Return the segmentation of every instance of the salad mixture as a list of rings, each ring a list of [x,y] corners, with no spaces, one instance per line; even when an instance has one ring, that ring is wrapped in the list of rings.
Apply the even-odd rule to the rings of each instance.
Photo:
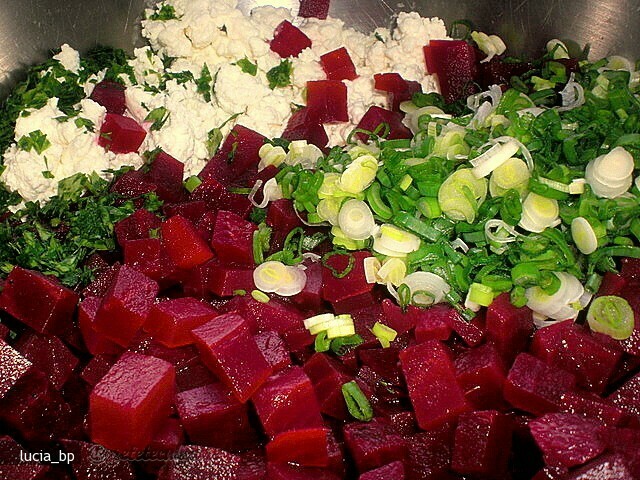
[[[400,12],[395,27],[362,34],[327,16],[329,2],[302,0],[298,12],[267,6],[243,16],[233,0],[165,0],[145,11],[141,29],[149,44],[132,55],[103,46],[81,55],[67,44],[19,84],[0,109],[0,242],[0,477],[20,479],[464,479],[640,479],[640,121],[640,72],[622,56],[593,60],[555,40],[533,61],[508,57],[502,40],[460,21],[447,30],[441,20]],[[68,464],[53,463],[62,452]]]

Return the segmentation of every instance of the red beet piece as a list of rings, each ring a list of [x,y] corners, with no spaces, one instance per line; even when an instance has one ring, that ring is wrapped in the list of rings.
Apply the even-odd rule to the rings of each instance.
[[[407,443],[403,437],[397,433],[391,425],[375,419],[368,423],[351,423],[344,426],[343,430],[346,446],[351,454],[359,471],[363,472],[396,461],[402,461],[406,458],[408,451]]]
[[[193,224],[186,219],[180,216],[174,216],[165,221],[161,227],[162,243],[172,261],[180,268],[187,270],[202,264],[213,257],[213,253],[209,247],[198,234]]]
[[[571,319],[538,330],[534,336],[530,350],[532,354],[541,359],[550,365],[559,367],[575,375],[579,386],[597,393],[602,393],[606,387],[610,378],[614,373],[622,355],[620,350],[605,346],[594,338],[587,329],[580,325],[575,324]]]
[[[304,467],[287,464],[275,463],[267,463],[267,480],[338,480],[343,477],[337,475],[327,469],[323,469],[314,467]]]
[[[402,374],[399,364],[399,347],[392,346],[384,349],[377,348],[367,349],[363,348],[357,351],[359,359],[363,366],[367,366],[384,379],[386,383],[390,383],[394,385],[399,386],[403,384]]]
[[[371,106],[360,120],[356,128],[366,131],[372,132],[379,136],[385,136],[386,139],[403,139],[412,138],[411,131],[402,123],[403,115],[399,113],[376,106]],[[366,143],[369,139],[371,135],[364,133],[357,133],[357,136],[361,141]]]
[[[293,367],[269,378],[255,394],[252,399],[259,418],[267,435],[272,436],[282,432],[299,429],[323,427],[323,423],[318,402],[311,381],[300,367]]]
[[[202,179],[213,178],[222,184],[228,186],[237,179],[242,177],[251,171],[257,171],[257,166],[260,160],[258,152],[261,147],[265,142],[264,136],[252,130],[241,125],[236,125],[227,136],[223,144],[213,157],[205,166],[199,175]]]
[[[165,217],[169,218],[176,215],[179,215],[194,223],[198,222],[207,211],[207,206],[205,202],[201,200],[195,201],[186,201],[177,203],[165,204],[163,206],[163,212]]]
[[[302,291],[290,299],[302,309],[313,311],[320,311],[323,305],[322,292],[322,264],[319,262],[309,262],[311,261],[305,263],[306,268],[305,272],[307,279],[304,287]]]
[[[452,330],[461,337],[461,338],[468,346],[476,346],[482,341],[484,334],[477,326],[464,320],[454,307],[444,304],[438,304],[421,311],[417,318],[430,318],[434,323],[438,320],[449,325]],[[416,325],[419,324],[417,320]]]
[[[237,314],[224,314],[217,317],[192,331],[203,361],[233,392],[240,402],[246,402],[271,374],[272,368],[265,360],[249,330],[247,322]]]
[[[0,340],[0,399],[4,398],[7,394],[21,378],[25,376],[33,367],[32,363],[11,346],[2,340]]]
[[[114,227],[115,232],[118,242],[121,246],[128,240],[146,239],[150,237],[150,232],[158,229],[161,225],[161,221],[159,217],[145,209],[138,209],[133,214],[126,218],[117,222]]]
[[[622,409],[614,405],[611,401],[604,399],[597,395],[585,392],[581,393],[575,392],[568,392],[563,394],[560,402],[562,410],[569,413],[582,415],[588,418],[594,419],[607,426],[619,426],[627,420],[627,413]]]
[[[621,268],[620,275],[624,278],[631,283],[637,283],[640,279],[640,260],[626,257],[621,260]]]
[[[254,338],[258,347],[268,363],[272,368],[275,373],[291,365],[291,358],[283,340],[276,331],[265,331],[257,334]]]
[[[90,296],[103,297],[111,286],[118,272],[121,265],[117,261],[112,265],[108,265],[103,269],[97,270],[95,279],[82,290],[82,296],[86,298]]]
[[[369,471],[359,476],[359,480],[405,480],[405,473],[404,464],[400,461],[396,461],[386,465]]]
[[[35,462],[24,462],[20,460],[23,457],[30,458],[30,452],[19,444],[12,438],[6,435],[0,436],[0,478],[6,479],[27,480],[39,480],[44,479],[49,467]]]
[[[167,300],[154,304],[151,309],[147,320],[144,326],[145,330],[151,333],[157,341],[168,347],[178,347],[193,343],[192,330],[206,323],[216,317],[218,313],[212,306],[190,296]]]
[[[450,357],[450,353],[444,345],[437,341],[429,341],[400,351],[400,361],[416,416],[418,424],[422,429],[431,429],[456,419],[459,414],[470,409],[462,390],[455,379],[455,369]]]
[[[342,47],[325,54],[320,57],[320,62],[322,67],[326,74],[328,80],[334,80],[338,81],[345,80],[354,80],[358,76],[354,65],[348,52],[345,47]]]
[[[247,414],[247,406],[236,399],[231,391],[218,382],[182,392],[176,395],[176,406],[180,419],[191,443],[233,450],[247,446],[251,440],[255,441],[255,434],[251,428]]]
[[[419,433],[406,437],[409,448],[408,458],[405,464],[407,469],[407,478],[435,480],[452,478],[450,472],[452,452],[453,450],[454,428],[447,424],[437,429]]]
[[[311,47],[312,43],[310,39],[299,29],[286,20],[285,20],[276,27],[273,38],[270,43],[270,49],[283,58],[290,57],[296,57],[306,48]]]
[[[139,271],[153,280],[160,282],[167,283],[172,276],[176,273],[177,268],[170,259],[159,238],[143,238],[145,239],[129,240],[125,241],[122,246],[123,248],[124,264],[129,266]]]
[[[369,252],[362,251],[358,251],[348,255],[334,255],[328,258],[326,262],[327,266],[323,266],[322,277],[322,295],[325,300],[331,303],[336,311],[340,311],[348,310],[373,303],[373,298],[371,292],[374,285],[367,282],[364,272],[364,259],[370,256]],[[344,272],[349,266],[352,261],[353,265],[349,273],[341,278],[335,277],[331,268],[338,272]]]
[[[504,293],[495,298],[487,310],[486,315],[486,331],[487,339],[494,343],[497,349],[506,361],[510,364],[517,354],[525,349],[534,330],[532,311],[526,307],[516,308],[511,304],[508,293]]]
[[[478,475],[492,478],[496,478],[507,473],[507,464],[511,447],[512,426],[509,417],[495,410],[485,410],[465,413],[461,415],[455,432],[454,449],[452,459],[452,469],[461,474]]]
[[[148,182],[156,186],[155,191],[160,199],[166,202],[177,202],[183,199],[186,192],[183,185],[184,167],[183,163],[163,151],[159,151],[153,158],[151,162],[144,167],[145,177]]]
[[[304,371],[309,377],[313,385],[316,395],[320,402],[320,408],[322,413],[338,419],[345,420],[349,418],[348,413],[342,392],[342,385],[354,379],[338,361],[323,353],[315,353],[303,366]]]
[[[194,445],[188,445],[180,447],[173,458],[161,470],[158,477],[159,480],[231,480],[238,479],[241,458],[237,455],[232,454],[217,448]]]
[[[0,298],[0,308],[15,318],[39,333],[59,333],[72,324],[72,317],[79,299],[77,294],[62,285],[55,279],[43,275],[37,272],[15,266],[6,279]]]
[[[627,353],[634,356],[640,356],[640,297],[638,294],[638,290],[639,286],[637,282],[635,283],[631,282],[619,292],[619,297],[620,296],[628,301],[634,312],[634,329],[630,337],[624,340],[611,342],[609,337],[602,334],[595,335],[600,339],[608,342],[612,345],[618,345]]]
[[[52,336],[44,336],[33,333],[21,337],[16,344],[16,348],[23,356],[46,374],[55,389],[60,389],[64,383],[68,380],[79,361],[78,359],[59,338]]]
[[[232,263],[250,266],[255,266],[253,251],[253,239],[254,233],[257,229],[256,225],[231,212],[220,210],[217,215],[212,237],[211,241],[211,245],[221,263]]]
[[[415,333],[416,342],[421,343],[431,340],[440,340],[444,341],[449,339],[452,333],[452,329],[449,322],[440,315],[432,315],[432,309],[426,310],[424,315],[420,315],[416,320]]]
[[[598,296],[618,295],[624,288],[628,284],[628,280],[624,277],[622,275],[610,272],[606,272],[603,277],[602,282],[598,291]]]
[[[546,463],[550,465],[558,465],[566,467],[572,467],[583,464],[592,459],[604,451],[605,445],[598,437],[598,431],[601,427],[599,423],[581,416],[567,413],[549,413],[529,423],[530,430],[537,444],[542,451]]]
[[[122,115],[125,111],[126,107],[125,94],[125,89],[123,85],[117,82],[104,80],[96,84],[89,98],[104,107],[108,113]]]
[[[284,432],[277,434],[273,438],[266,446],[266,451],[267,461],[278,463],[294,463],[298,465],[313,467],[325,467],[329,464],[328,451],[328,433],[326,428],[310,428],[308,429],[301,429]]]
[[[232,193],[221,183],[214,178],[207,178],[205,177],[200,185],[194,190],[190,196],[190,200],[201,200],[205,202],[209,210],[217,211],[222,209],[234,212],[245,218],[251,210],[252,206],[246,195]]]
[[[279,300],[273,299],[266,303],[259,302],[249,296],[245,296],[237,302],[237,308],[246,319],[250,319],[252,327],[256,331],[274,331],[282,335],[289,331],[304,328],[304,320],[306,317],[299,309],[294,306]]]
[[[158,284],[143,274],[123,264],[119,269],[114,281],[104,297],[95,317],[94,329],[108,339],[126,348],[145,321],[159,289]]]
[[[156,186],[149,182],[145,177],[144,173],[140,170],[133,170],[126,172],[115,180],[115,181],[111,187],[110,191],[118,194],[126,199],[133,199],[134,205],[138,208],[142,208],[144,204],[144,199],[140,197],[146,193],[155,192]]]
[[[75,479],[80,480],[133,480],[137,477],[135,476],[132,463],[123,458],[117,453],[105,448],[100,445],[74,440],[65,440],[61,441],[63,447],[67,454],[72,454],[74,458],[71,464]]]
[[[503,361],[495,348],[492,344],[484,344],[478,347],[470,349],[458,356],[455,360],[456,378],[465,393],[465,397],[477,408],[484,409],[496,408],[503,405],[502,392],[504,382],[506,378],[506,372]]]
[[[429,44],[424,47],[424,55],[428,72],[437,76],[441,92],[447,102],[453,102],[474,92],[473,82],[477,75],[477,62],[475,48],[463,40],[431,40]]]
[[[374,75],[374,81],[375,89],[387,92],[389,103],[393,111],[400,111],[399,107],[402,102],[411,100],[414,93],[418,93],[422,92],[422,88],[419,82],[406,80],[397,73],[381,73]]]
[[[477,80],[482,89],[485,90],[492,85],[509,85],[512,76],[519,76],[527,72],[532,68],[531,63],[527,62],[506,62],[499,58],[495,57],[489,61],[478,64],[478,75]]]
[[[137,152],[139,148],[146,136],[146,132],[134,119],[117,114],[107,113],[101,128],[98,143],[107,150],[117,154]]]
[[[217,260],[213,260],[196,268],[196,275],[201,275],[207,290],[212,293],[220,297],[229,297],[233,295],[238,291],[242,290],[249,292],[255,289],[253,278],[253,268],[240,266],[228,265],[223,265]]]
[[[100,380],[110,369],[117,359],[115,355],[98,354],[91,359],[82,370],[80,377],[91,387],[95,386]]]
[[[123,349],[118,344],[106,338],[103,334],[96,331],[95,326],[96,315],[102,301],[99,297],[87,296],[80,304],[78,310],[78,323],[86,349],[93,355],[106,354],[118,354]]]
[[[331,80],[307,81],[307,101],[308,115],[321,123],[341,122],[345,122],[349,120],[347,105],[347,88],[345,84],[340,81]]]
[[[311,144],[315,145],[321,149],[324,149],[328,143],[328,137],[325,130],[315,112],[307,107],[303,107],[292,114],[281,137],[290,141],[297,140],[306,140]]]
[[[586,465],[577,469],[573,470],[563,478],[567,480],[627,480],[635,478],[633,473],[629,467],[625,458],[619,454],[606,454],[595,459]]]
[[[267,209],[266,224],[272,228],[271,242],[272,248],[276,251],[282,249],[284,241],[289,232],[295,228],[303,225],[295,211],[291,200],[287,199],[280,199],[269,203]]]
[[[559,410],[562,394],[574,390],[576,382],[575,376],[559,368],[550,366],[527,353],[521,353],[516,358],[508,374],[504,387],[504,397],[511,405],[522,410],[538,415]]]
[[[175,389],[175,370],[171,364],[158,358],[132,353],[125,353],[94,388],[90,395],[90,408],[91,438],[94,442],[133,458],[150,443],[155,432],[169,413]]]
[[[298,16],[305,18],[309,18],[314,17],[323,20],[327,18],[328,13],[330,5],[330,0],[300,0],[300,4],[298,14]]]
[[[629,414],[635,416],[640,420],[640,372],[628,380],[607,398],[616,406],[624,410]]]
[[[419,318],[424,310],[417,308],[413,306],[409,306],[405,311],[390,299],[384,299],[381,304],[387,326],[391,327],[400,334],[405,333],[416,327]]]
[[[144,452],[141,457],[148,460],[143,467],[148,473],[155,474],[173,456],[175,452],[184,442],[184,436],[183,429],[178,419],[169,417],[163,423]]]
[[[621,454],[625,457],[628,466],[635,478],[640,478],[640,457],[638,447],[640,444],[640,429],[635,428],[609,428],[604,430],[600,429],[600,437],[605,441],[608,451]]]

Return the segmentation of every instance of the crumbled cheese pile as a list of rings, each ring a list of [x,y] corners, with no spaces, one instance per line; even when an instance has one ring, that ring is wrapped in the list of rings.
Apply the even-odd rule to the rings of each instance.
[[[56,194],[58,181],[77,172],[103,172],[125,165],[139,166],[142,162],[141,154],[159,147],[185,164],[185,177],[198,174],[211,156],[211,133],[219,127],[225,135],[236,122],[270,137],[281,135],[296,105],[303,105],[306,81],[326,79],[319,56],[343,46],[347,49],[359,75],[354,81],[347,81],[349,122],[325,125],[330,144],[339,146],[371,105],[386,107],[386,96],[374,90],[373,74],[396,71],[407,80],[418,81],[426,92],[438,89],[434,78],[426,73],[422,47],[432,39],[448,39],[443,21],[421,17],[416,13],[400,13],[394,31],[380,28],[368,36],[348,27],[339,19],[294,18],[288,9],[266,6],[255,8],[248,17],[238,9],[236,0],[166,0],[147,11],[141,27],[149,46],[136,49],[130,62],[135,74],[135,80],[125,75],[127,114],[143,125],[148,133],[137,154],[116,155],[98,146],[97,141],[105,113],[104,108],[87,98],[78,105],[79,117],[91,120],[92,128],[74,121],[58,121],[62,116],[53,97],[43,109],[25,112],[19,119],[15,134],[15,142],[4,154],[5,169],[0,179],[9,189],[17,191],[25,200],[44,201]],[[281,58],[268,46],[275,29],[283,20],[290,20],[312,40],[312,46],[291,59],[293,68],[290,85],[270,89],[266,72],[280,64]],[[65,44],[55,57],[65,69],[77,73],[80,66],[78,53]],[[45,148],[21,148],[21,139],[34,131],[46,135]],[[168,114],[160,128],[152,129],[146,119],[150,111],[164,108]],[[87,96],[101,79],[100,75],[92,77],[83,85]],[[257,66],[254,72],[242,67],[243,63]],[[202,81],[210,81],[210,88],[202,89]],[[157,15],[163,11],[170,11],[171,15]]]

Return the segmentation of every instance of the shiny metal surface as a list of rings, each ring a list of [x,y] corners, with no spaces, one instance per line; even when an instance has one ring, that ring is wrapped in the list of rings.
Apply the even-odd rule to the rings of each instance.
[[[414,10],[426,16],[440,16],[448,24],[457,19],[471,19],[480,30],[501,35],[509,47],[509,54],[530,54],[540,50],[548,39],[555,37],[571,41],[578,48],[590,43],[593,58],[615,53],[635,58],[640,57],[640,0],[468,0],[332,0],[330,14],[364,32],[379,26],[391,26],[396,12]],[[48,50],[67,43],[82,51],[100,43],[129,49],[140,40],[138,25],[143,8],[150,0],[0,0],[0,97],[6,94],[8,88],[23,74],[25,67],[46,58]],[[246,12],[256,5],[270,4],[291,7],[297,6],[297,0],[239,0],[241,8]]]

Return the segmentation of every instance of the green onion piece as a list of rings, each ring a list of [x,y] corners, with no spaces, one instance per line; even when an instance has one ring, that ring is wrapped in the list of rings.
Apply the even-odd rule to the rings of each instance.
[[[514,284],[518,286],[528,286],[535,285],[539,282],[540,276],[540,271],[539,266],[531,262],[529,263],[521,263],[514,266],[511,271],[511,278]]]
[[[469,289],[468,295],[468,299],[473,302],[479,305],[487,307],[492,303],[494,296],[492,288],[482,284],[478,283],[472,283]]]
[[[406,174],[405,174],[400,181],[399,186],[400,190],[406,191],[412,183],[413,179],[410,175]]]
[[[510,302],[516,307],[524,307],[527,303],[527,299],[525,291],[526,291],[524,287],[520,286],[515,286],[512,290],[510,296]]]
[[[601,285],[602,281],[602,276],[594,273],[588,277],[585,286],[585,290],[593,294],[597,293]]]
[[[427,218],[431,219],[439,217],[442,213],[437,198],[431,197],[423,197],[416,202],[416,206],[419,211]]]
[[[628,302],[623,298],[616,296],[604,296],[594,299],[587,313],[587,321],[591,329],[594,331],[608,335],[617,340],[624,340],[630,337],[634,330],[634,313]]]
[[[195,176],[191,176],[184,182],[184,186],[186,190],[190,193],[192,193],[202,182],[199,177]]]
[[[397,332],[393,329],[377,321],[372,328],[372,332],[374,335],[380,342],[384,349],[390,347],[390,342],[394,341],[397,336]]]
[[[349,382],[342,385],[342,392],[349,412],[351,416],[361,421],[369,422],[373,417],[373,410],[367,398],[358,385],[355,380],[350,382]]]
[[[314,343],[314,347],[316,352],[325,352],[329,350],[331,345],[331,341],[332,340],[328,339],[326,329],[316,335]]]
[[[508,277],[499,275],[485,275],[481,281],[482,284],[490,288],[495,292],[504,292],[512,290],[513,285],[512,281]]]
[[[360,345],[364,342],[363,338],[358,334],[354,334],[349,336],[336,338],[332,340],[330,350],[340,357],[348,353],[354,348]]]
[[[418,219],[406,212],[402,211],[401,212],[397,212],[394,218],[394,223],[398,226],[403,228],[431,242],[437,242],[442,237],[441,233],[426,222]]]
[[[246,290],[240,289],[236,290],[234,290],[233,293],[234,296],[243,296],[247,294]]]
[[[267,303],[270,301],[270,297],[265,293],[259,290],[254,290],[251,292],[251,296],[257,301],[261,303]]]
[[[381,187],[379,183],[375,182],[365,191],[366,200],[373,212],[380,217],[385,220],[391,219],[393,215],[393,211],[385,204],[381,197]]]

